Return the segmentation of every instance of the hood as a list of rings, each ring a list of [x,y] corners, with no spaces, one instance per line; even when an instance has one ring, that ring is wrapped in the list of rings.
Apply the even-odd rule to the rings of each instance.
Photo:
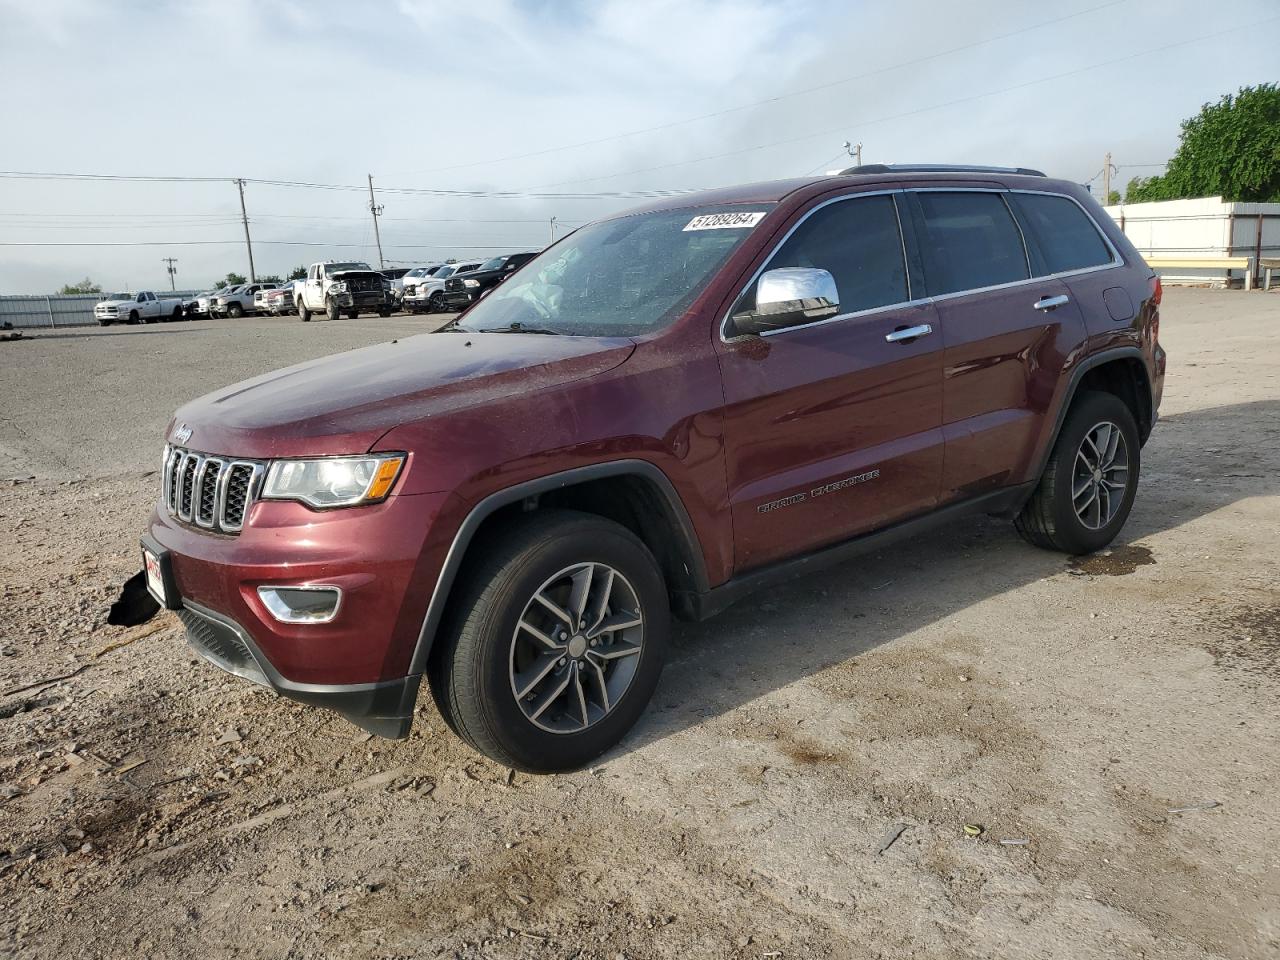
[[[348,270],[344,271],[338,271],[329,275],[329,279],[338,280],[362,277],[376,277],[379,281],[387,279],[376,271],[370,270]]]
[[[105,301],[100,301],[95,305],[98,307],[114,307],[118,308],[124,305],[134,303],[130,300],[103,300]]]
[[[636,346],[630,338],[597,338],[524,334],[434,333],[390,342],[293,366],[211,393],[178,409],[172,427],[183,423],[193,431],[187,446],[202,452],[252,458],[358,453],[368,451],[381,436],[398,425],[477,406],[516,393],[531,393],[600,374],[626,361]]]

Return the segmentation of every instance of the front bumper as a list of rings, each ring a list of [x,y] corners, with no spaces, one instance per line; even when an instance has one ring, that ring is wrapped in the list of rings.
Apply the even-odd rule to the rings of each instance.
[[[409,674],[430,597],[447,545],[435,543],[442,534],[436,523],[448,494],[397,495],[378,505],[316,512],[298,503],[260,500],[251,505],[241,534],[231,536],[195,529],[171,517],[162,505],[153,512],[143,546],[163,559],[169,604],[183,619],[193,644],[201,655],[227,670],[292,698],[333,708],[373,731],[369,718],[401,718],[407,724],[419,679]],[[322,585],[338,587],[342,592],[341,608],[327,623],[285,623],[273,617],[257,592],[260,586]],[[406,697],[410,712],[397,712],[387,705]],[[382,722],[378,734],[393,728]]]
[[[420,676],[410,676],[387,681],[359,684],[327,684],[299,683],[287,680],[276,671],[245,629],[230,618],[190,600],[184,600],[178,614],[186,629],[188,643],[197,654],[221,669],[262,686],[290,699],[333,710],[361,728],[377,735],[393,739],[404,739],[410,731],[420,680]]]
[[[445,304],[450,311],[459,311],[464,309],[472,303],[475,298],[472,292],[466,290],[461,291],[446,291],[444,295]]]

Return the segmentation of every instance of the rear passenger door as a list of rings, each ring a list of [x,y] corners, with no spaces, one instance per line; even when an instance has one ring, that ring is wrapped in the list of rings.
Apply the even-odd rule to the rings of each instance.
[[[945,446],[941,502],[962,500],[1026,480],[1067,359],[1084,337],[1079,312],[1064,281],[1052,276],[1034,277],[1026,243],[1005,191],[996,189],[936,189],[908,191],[928,293],[936,305],[942,337],[944,383],[942,425]]]
[[[736,570],[742,571],[830,544],[930,509],[936,503],[941,469],[941,354],[932,305],[913,300],[898,212],[899,195],[892,193],[839,197],[809,211],[758,271],[784,267],[822,268],[833,274],[839,301],[839,315],[758,336],[717,337],[725,400],[725,460],[734,532]],[[887,337],[913,326],[925,331],[915,338]],[[754,297],[755,279],[744,295]]]

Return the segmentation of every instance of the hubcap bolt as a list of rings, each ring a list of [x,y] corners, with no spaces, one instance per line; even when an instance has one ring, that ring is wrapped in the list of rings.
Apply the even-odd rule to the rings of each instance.
[[[562,657],[559,662],[559,666],[565,666],[567,659]]]
[[[594,638],[590,640],[590,646],[595,648],[598,644],[598,639]]]

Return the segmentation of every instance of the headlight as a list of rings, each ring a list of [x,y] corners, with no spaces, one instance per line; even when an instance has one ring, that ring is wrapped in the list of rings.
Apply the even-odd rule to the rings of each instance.
[[[479,287],[479,282],[473,279],[463,279],[464,286],[471,288]]]
[[[361,456],[275,461],[269,467],[262,495],[263,499],[297,500],[315,508],[344,507],[383,501],[390,491],[405,459],[405,454],[375,454]]]
[[[339,281],[332,284],[330,288],[330,292],[344,293],[348,291],[348,283],[344,281]]]

